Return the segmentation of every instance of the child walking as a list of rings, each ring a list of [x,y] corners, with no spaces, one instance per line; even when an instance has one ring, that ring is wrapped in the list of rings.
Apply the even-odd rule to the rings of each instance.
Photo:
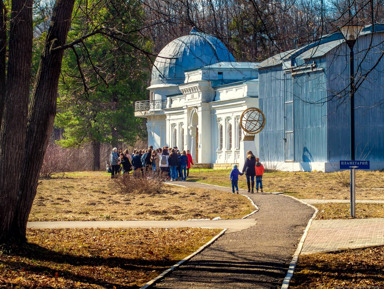
[[[263,188],[262,179],[264,171],[264,168],[262,164],[260,163],[259,158],[256,158],[256,163],[255,167],[256,175],[256,190],[258,193],[259,189],[259,184],[260,186],[261,192],[263,192]]]
[[[242,173],[238,170],[237,165],[234,165],[232,170],[230,174],[230,178],[232,185],[232,192],[235,193],[235,189],[236,189],[236,193],[239,194],[238,183],[238,177],[239,175],[243,175],[243,173]]]

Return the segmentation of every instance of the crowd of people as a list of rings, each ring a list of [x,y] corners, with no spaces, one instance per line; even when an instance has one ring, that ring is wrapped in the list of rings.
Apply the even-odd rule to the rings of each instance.
[[[147,176],[158,177],[172,181],[185,181],[189,175],[189,170],[194,163],[189,150],[180,151],[177,147],[171,148],[166,146],[162,148],[154,149],[151,145],[148,149],[144,150],[135,149],[131,155],[127,149],[123,151],[121,149],[113,148],[107,168],[111,174],[111,178],[116,178],[120,173],[127,174],[132,173],[134,177],[140,177]],[[248,193],[254,193],[256,179],[256,192],[259,192],[259,188],[263,192],[262,178],[264,173],[264,168],[257,157],[253,155],[252,151],[248,151],[246,159],[241,173],[236,164],[231,171],[230,177],[233,193],[239,193],[238,184],[239,176],[246,174]]]
[[[134,177],[138,177],[149,176],[165,178],[171,181],[185,181],[189,175],[189,170],[194,163],[189,150],[185,151],[186,150],[181,151],[176,147],[172,148],[166,147],[155,149],[151,146],[145,150],[134,149],[133,153],[129,153],[128,149],[122,151],[122,149],[113,148],[107,166],[108,171],[111,173],[111,178],[116,178],[121,172],[124,174],[128,174],[132,173]]]

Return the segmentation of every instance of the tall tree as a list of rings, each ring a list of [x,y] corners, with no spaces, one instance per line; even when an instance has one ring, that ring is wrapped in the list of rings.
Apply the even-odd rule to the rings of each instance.
[[[28,218],[36,192],[37,182],[49,135],[52,128],[56,110],[56,104],[57,90],[63,50],[54,48],[64,45],[70,26],[74,0],[57,1],[54,8],[51,24],[45,42],[45,47],[40,62],[38,73],[34,87],[28,113],[31,74],[32,56],[33,23],[32,18],[32,7],[33,1],[20,1],[12,1],[12,8],[10,20],[9,43],[9,49],[7,65],[7,78],[5,86],[5,107],[2,122],[0,138],[1,149],[0,158],[0,197],[2,201],[0,205],[0,241],[4,242],[25,240],[26,226]]]
[[[96,23],[102,23],[111,27],[112,21],[114,31],[118,31],[129,43],[117,41],[114,36],[107,34],[95,34],[82,41],[80,45],[73,46],[65,56],[61,79],[59,105],[59,112],[56,119],[56,126],[64,129],[64,138],[57,142],[63,147],[76,147],[88,143],[93,143],[94,169],[100,170],[99,153],[100,143],[108,143],[116,146],[120,143],[133,143],[143,130],[141,120],[134,117],[133,106],[135,100],[144,99],[147,94],[146,90],[149,68],[148,62],[139,50],[150,51],[150,43],[138,34],[143,25],[143,11],[139,1],[130,1],[128,5],[119,5],[118,8],[112,5],[90,11],[84,6],[78,13],[69,36],[69,41],[79,39],[92,31],[92,27],[96,27]],[[123,18],[130,15],[128,19]]]
[[[38,52],[39,49],[33,50],[33,0],[12,0],[10,9],[5,9],[4,0],[0,8],[2,19],[0,30],[0,73],[1,81],[5,87],[5,94],[0,93],[1,100],[4,105],[1,122],[0,141],[0,242],[22,242],[26,240],[26,226],[36,192],[39,174],[48,142],[53,126],[56,110],[58,91],[58,86],[64,51],[82,43],[84,39],[96,34],[104,35],[116,42],[128,43],[135,49],[140,50],[134,43],[129,43],[125,36],[117,27],[105,25],[114,23],[102,22],[92,28],[90,32],[79,39],[74,40],[70,43],[66,43],[68,33],[71,27],[72,16],[76,16],[77,11],[72,15],[74,6],[75,0],[56,0],[52,11],[52,15],[48,31],[44,35],[43,47],[36,76],[32,78],[31,74],[32,66],[32,52]],[[97,9],[96,3],[102,2],[105,6],[112,5],[119,7],[121,1],[84,1],[89,9]],[[122,19],[129,19],[131,15],[120,15]],[[4,24],[8,18],[9,28]],[[4,55],[8,56],[4,64]],[[130,5],[128,0],[124,5]],[[30,88],[33,80],[32,91]],[[81,9],[79,4],[77,8]]]

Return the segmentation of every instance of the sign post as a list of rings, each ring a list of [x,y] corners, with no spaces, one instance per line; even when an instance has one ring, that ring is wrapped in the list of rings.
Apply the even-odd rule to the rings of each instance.
[[[340,161],[340,170],[346,169],[350,169],[351,171],[350,193],[351,203],[351,217],[355,219],[355,205],[356,201],[355,186],[355,170],[358,169],[369,169],[370,165],[369,161],[357,161],[355,160],[351,161],[347,160],[344,160]]]

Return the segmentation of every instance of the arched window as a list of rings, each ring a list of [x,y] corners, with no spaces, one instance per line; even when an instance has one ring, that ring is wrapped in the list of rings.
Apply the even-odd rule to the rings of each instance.
[[[242,136],[242,129],[240,123],[240,118],[238,117],[237,116],[235,121],[236,127],[236,145],[235,143],[236,149],[240,149],[240,147]]]
[[[183,124],[180,124],[180,144],[179,149],[180,151],[184,150],[184,129]]]
[[[177,130],[176,125],[173,125],[172,128],[172,147],[178,146],[177,145]]]
[[[228,150],[232,150],[232,139],[233,141],[232,132],[232,124],[230,123],[230,119],[229,117],[226,121],[226,149]]]
[[[218,123],[218,149],[220,152],[223,148],[223,127],[221,123]]]

